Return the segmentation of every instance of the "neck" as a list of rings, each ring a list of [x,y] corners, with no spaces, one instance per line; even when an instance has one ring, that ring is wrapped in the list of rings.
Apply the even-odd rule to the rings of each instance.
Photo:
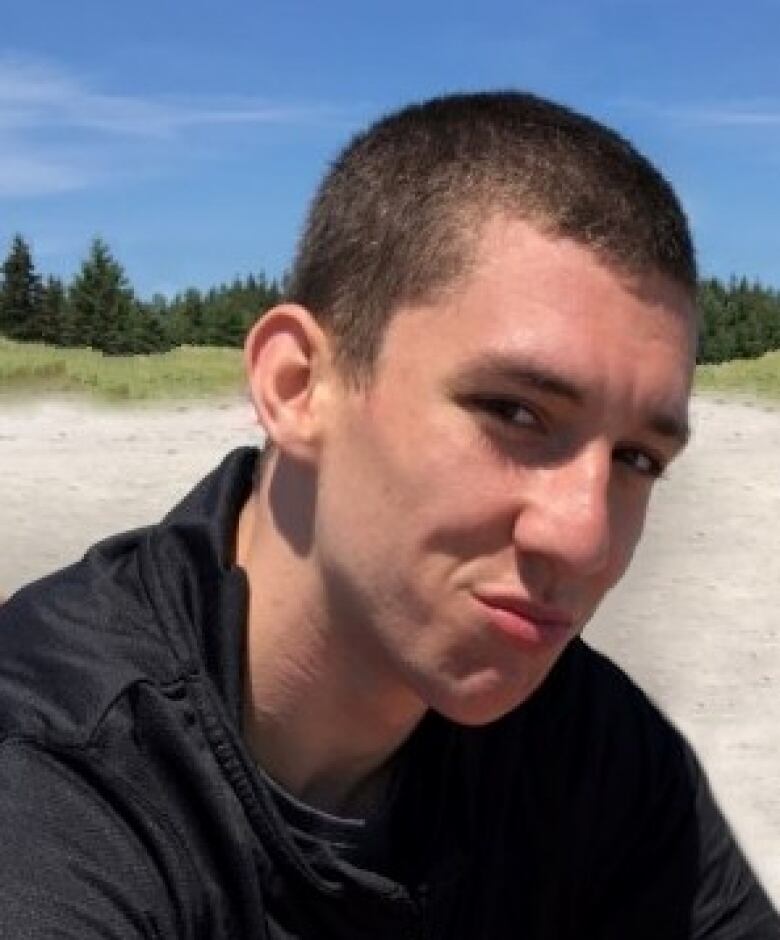
[[[237,557],[248,576],[250,596],[247,635],[244,718],[246,740],[255,759],[283,788],[312,805],[343,815],[363,815],[381,792],[390,759],[425,713],[423,703],[385,671],[366,647],[355,641],[357,625],[334,622],[322,583],[301,538],[305,528],[298,519],[292,539],[280,527],[282,514],[270,508],[269,497],[270,466],[263,482],[244,507],[239,524]],[[294,481],[287,483],[292,492],[276,492],[273,497],[297,508],[306,504]]]

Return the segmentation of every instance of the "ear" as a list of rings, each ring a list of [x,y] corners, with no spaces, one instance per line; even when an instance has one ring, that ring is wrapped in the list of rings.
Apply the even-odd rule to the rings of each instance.
[[[329,341],[308,310],[296,304],[282,304],[266,312],[255,324],[247,336],[244,352],[249,386],[257,417],[269,438],[280,451],[305,462],[310,462],[318,449],[322,427],[320,404],[331,360]]]

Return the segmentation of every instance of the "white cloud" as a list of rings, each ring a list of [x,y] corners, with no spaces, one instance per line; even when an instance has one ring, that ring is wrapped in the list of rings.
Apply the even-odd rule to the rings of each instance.
[[[680,109],[672,114],[697,124],[718,127],[780,127],[780,105],[775,109],[755,108],[738,106],[730,107]]]
[[[737,101],[715,105],[704,103],[667,106],[649,102],[623,99],[616,104],[621,107],[663,119],[702,127],[767,128],[780,127],[780,102],[762,98],[749,101]]]
[[[56,194],[81,189],[90,183],[89,177],[74,166],[46,160],[34,154],[18,155],[0,153],[0,197],[23,197]]]
[[[66,128],[151,137],[170,136],[183,129],[198,126],[237,124],[311,124],[333,117],[335,110],[326,107],[278,106],[257,99],[236,97],[202,98],[145,97],[100,93],[83,81],[51,66],[13,58],[0,58],[0,128],[8,130]]]
[[[164,162],[171,157],[170,147],[190,139],[194,129],[230,125],[307,125],[329,123],[345,115],[326,106],[279,106],[255,98],[143,96],[105,93],[87,81],[50,64],[7,55],[0,57],[0,198],[46,195],[84,188],[105,180],[145,172],[158,158]]]

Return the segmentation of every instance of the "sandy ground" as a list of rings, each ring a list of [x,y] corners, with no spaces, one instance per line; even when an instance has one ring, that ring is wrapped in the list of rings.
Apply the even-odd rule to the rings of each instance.
[[[771,896],[780,904],[780,517],[780,410],[700,399],[694,405],[694,439],[688,452],[659,486],[644,541],[631,572],[588,629],[591,641],[617,659],[664,708],[692,741],[707,768],[715,791]],[[247,403],[128,410],[88,408],[73,402],[16,403],[0,400],[0,593],[7,592],[79,556],[91,542],[118,531],[156,520],[232,446],[259,440]]]

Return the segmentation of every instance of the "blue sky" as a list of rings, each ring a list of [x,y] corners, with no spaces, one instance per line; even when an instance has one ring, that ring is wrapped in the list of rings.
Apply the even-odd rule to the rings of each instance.
[[[213,284],[253,270],[276,276],[288,265],[307,203],[322,170],[350,135],[381,113],[410,101],[448,90],[520,87],[557,99],[605,120],[635,141],[671,178],[691,215],[703,273],[748,275],[780,288],[780,3],[776,0],[684,2],[661,0],[550,0],[544,3],[439,0],[393,3],[218,0],[137,0],[123,4],[96,0],[27,0],[3,12],[0,36],[0,252],[18,230],[31,241],[40,272],[71,276],[97,233],[107,240],[142,296]]]

